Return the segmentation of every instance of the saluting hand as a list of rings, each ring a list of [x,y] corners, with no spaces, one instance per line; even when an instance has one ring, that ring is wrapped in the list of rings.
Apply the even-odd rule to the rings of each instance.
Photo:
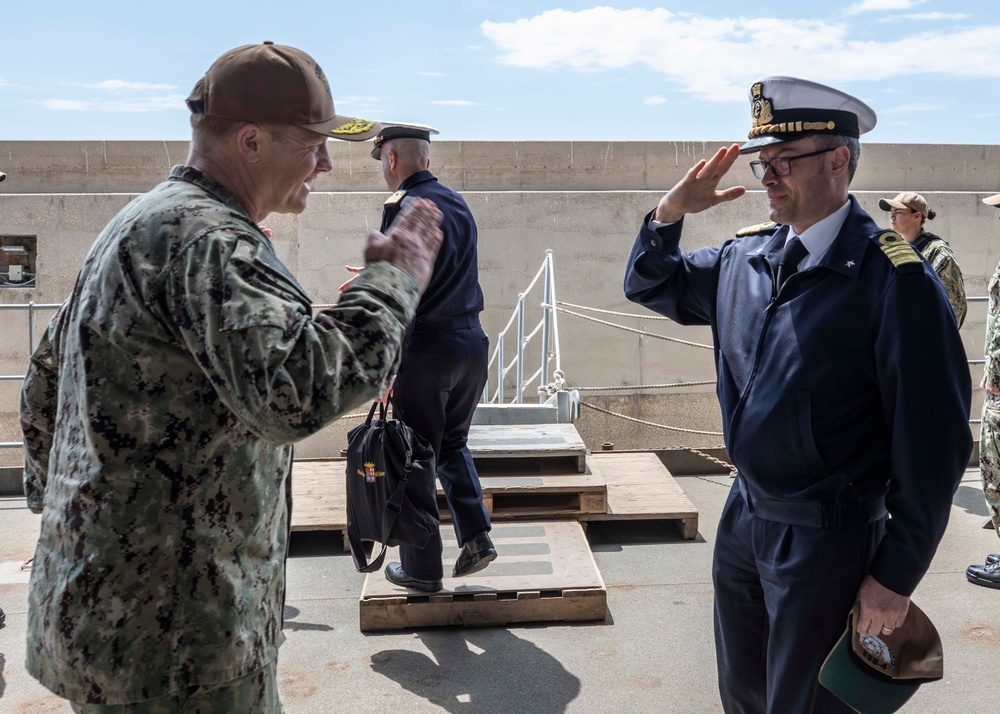
[[[440,226],[443,215],[434,203],[425,199],[414,198],[407,201],[385,235],[378,231],[370,231],[364,253],[365,262],[382,260],[392,263],[412,276],[423,291],[429,283],[435,262],[443,237]]]
[[[740,156],[739,145],[734,144],[729,147],[723,147],[709,160],[701,160],[690,169],[682,180],[675,185],[660,201],[653,216],[654,220],[665,223],[672,223],[680,220],[685,214],[701,212],[720,203],[733,200],[745,194],[746,190],[744,186],[737,186],[721,191],[716,190],[720,181]]]

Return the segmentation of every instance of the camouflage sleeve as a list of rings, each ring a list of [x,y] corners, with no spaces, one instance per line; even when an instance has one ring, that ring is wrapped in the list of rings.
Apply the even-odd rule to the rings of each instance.
[[[34,513],[42,513],[44,493],[48,475],[49,454],[52,446],[58,395],[58,340],[59,328],[66,310],[65,303],[50,322],[40,342],[31,357],[21,393],[19,417],[24,440],[24,491],[29,509]]]
[[[1000,393],[1000,265],[997,270],[991,278],[988,288],[989,301],[986,319],[986,333],[984,349],[985,355],[984,374],[980,386]]]
[[[308,297],[268,245],[254,239],[218,232],[194,243],[173,263],[165,287],[167,307],[183,341],[212,383],[220,399],[253,432],[270,443],[284,444],[305,438],[350,409],[384,391],[398,363],[403,332],[415,313],[420,294],[418,284],[405,272],[386,262],[370,263],[334,307],[312,316]]]
[[[931,262],[933,268],[942,281],[947,291],[949,299],[959,327],[963,324],[967,311],[967,305],[963,274],[954,256],[941,251],[935,256]]]

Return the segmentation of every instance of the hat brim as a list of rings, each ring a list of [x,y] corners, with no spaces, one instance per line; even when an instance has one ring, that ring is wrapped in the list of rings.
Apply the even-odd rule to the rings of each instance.
[[[754,138],[748,141],[740,147],[740,154],[756,153],[766,146],[777,144],[786,143],[786,140],[780,138],[775,136],[767,135]]]
[[[366,141],[377,135],[382,129],[382,125],[378,122],[340,115],[336,115],[330,119],[323,122],[308,124],[298,124],[304,128],[326,137],[350,141]]]
[[[996,194],[994,195],[983,199],[983,203],[990,206],[1000,206],[1000,194]]]
[[[899,209],[903,209],[914,210],[900,202],[890,199],[879,199],[879,208],[884,211],[890,211],[894,208]]]
[[[892,714],[897,711],[913,696],[921,684],[902,680],[886,681],[878,679],[867,673],[854,660],[851,654],[849,637],[858,636],[850,625],[845,631],[826,659],[820,671],[819,682],[829,691],[861,714]]]

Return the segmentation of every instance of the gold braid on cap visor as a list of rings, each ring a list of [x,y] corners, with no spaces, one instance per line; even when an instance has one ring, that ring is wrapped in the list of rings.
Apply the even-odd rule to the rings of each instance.
[[[375,122],[355,119],[350,122],[334,129],[328,131],[332,134],[339,134],[352,135],[364,133],[374,127]]]
[[[755,127],[749,132],[748,137],[752,139],[762,135],[778,133],[791,133],[809,131],[832,131],[835,127],[834,121],[820,122],[807,122],[799,121],[797,122],[788,122],[777,124],[771,124]]]

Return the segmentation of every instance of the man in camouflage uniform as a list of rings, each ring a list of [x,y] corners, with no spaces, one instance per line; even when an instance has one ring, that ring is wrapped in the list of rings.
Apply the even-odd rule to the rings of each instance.
[[[316,61],[300,50],[266,43],[234,49],[215,62],[188,98],[193,130],[188,164],[172,168],[169,179],[123,208],[98,237],[64,306],[58,311],[32,359],[22,392],[21,419],[25,441],[25,489],[29,508],[43,516],[29,592],[27,668],[46,688],[70,700],[75,712],[281,712],[274,672],[282,627],[290,505],[291,443],[314,433],[352,407],[382,392],[398,363],[401,339],[429,279],[440,242],[440,213],[431,203],[415,201],[386,234],[370,233],[365,250],[366,268],[334,308],[311,315],[311,300],[278,257],[258,224],[268,213],[302,213],[313,179],[332,168],[325,141],[331,137],[362,141],[378,132],[379,125],[336,115],[327,81]]]
[[[1000,265],[989,282],[989,301],[985,345],[985,360],[984,373],[981,385],[986,391],[982,415],[980,445],[980,465],[984,494],[993,528],[1000,537]],[[989,554],[984,565],[974,564],[967,569],[967,579],[974,584],[1000,589],[1000,554]],[[1000,220],[1000,193],[982,200],[987,205],[997,207],[996,214]]]
[[[946,288],[950,302],[958,324],[961,328],[967,313],[967,304],[963,275],[951,248],[942,238],[925,230],[924,225],[927,220],[933,220],[936,216],[936,212],[929,208],[927,202],[921,195],[911,192],[902,192],[892,199],[880,199],[879,204],[881,209],[890,213],[890,226],[918,251],[930,264]]]

